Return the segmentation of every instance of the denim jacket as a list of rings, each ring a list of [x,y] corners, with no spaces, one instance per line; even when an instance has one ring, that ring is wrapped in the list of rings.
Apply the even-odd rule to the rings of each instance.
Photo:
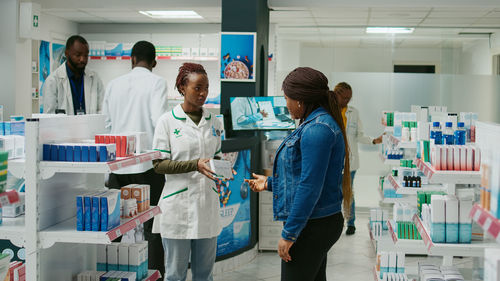
[[[282,238],[295,242],[309,219],[325,217],[340,212],[342,201],[342,172],[344,164],[345,147],[341,129],[335,121],[324,108],[320,107],[312,112],[298,128],[282,142],[276,153],[272,176],[268,178],[267,189],[273,192],[273,208],[274,220],[285,221],[282,233]]]

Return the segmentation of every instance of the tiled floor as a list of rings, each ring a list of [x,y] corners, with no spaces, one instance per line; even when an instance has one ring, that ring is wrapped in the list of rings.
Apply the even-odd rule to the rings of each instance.
[[[357,213],[357,218],[356,225],[358,226],[355,235],[349,236],[343,235],[330,251],[328,258],[327,276],[329,281],[344,280],[373,280],[373,275],[371,270],[375,261],[375,254],[369,239],[368,229],[366,227],[368,220],[367,214]],[[253,261],[246,265],[240,267],[233,271],[217,275],[213,278],[218,281],[280,281],[280,259],[276,252],[261,252]]]

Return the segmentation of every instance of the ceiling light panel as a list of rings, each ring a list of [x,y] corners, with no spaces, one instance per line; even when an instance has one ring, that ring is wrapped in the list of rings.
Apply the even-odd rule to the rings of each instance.
[[[366,33],[383,34],[404,34],[413,33],[414,29],[415,28],[399,27],[367,27],[366,29]]]
[[[194,11],[190,11],[186,10],[187,11],[140,11],[138,12],[149,17],[159,19],[200,19],[204,18]]]

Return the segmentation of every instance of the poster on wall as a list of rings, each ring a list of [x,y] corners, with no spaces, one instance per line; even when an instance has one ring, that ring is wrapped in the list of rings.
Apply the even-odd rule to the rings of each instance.
[[[42,101],[43,93],[42,88],[43,90],[43,84],[50,74],[50,43],[44,40],[40,41],[39,54],[39,88],[40,86],[39,93],[39,99],[40,113],[43,113],[43,105]]]
[[[220,191],[220,212],[223,229],[217,240],[217,256],[227,255],[246,247],[250,245],[251,233],[250,208],[250,190],[248,184],[244,182],[244,178],[250,178],[250,160],[251,150],[242,150],[237,152],[225,153],[222,158],[233,163],[233,168],[237,173],[232,181],[222,182],[217,183],[217,187]]]
[[[61,65],[66,61],[65,52],[65,45],[56,43],[52,43],[52,62],[51,71],[54,71]]]
[[[232,32],[222,32],[221,35],[220,70],[220,75],[221,81],[244,82],[255,82],[256,37],[256,33]]]

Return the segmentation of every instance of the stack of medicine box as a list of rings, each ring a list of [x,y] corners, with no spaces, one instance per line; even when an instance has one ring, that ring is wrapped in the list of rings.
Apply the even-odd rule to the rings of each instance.
[[[405,256],[404,252],[390,252],[380,251],[377,255],[377,263],[376,267],[380,274],[380,278],[383,278],[384,273],[405,273]]]
[[[419,262],[418,268],[419,276],[421,281],[446,281],[450,280],[455,281],[464,281],[463,277],[460,273],[457,268],[450,266],[443,266],[439,267],[435,265],[422,263]],[[483,280],[494,280],[492,279],[486,279]]]
[[[5,136],[11,135],[15,135],[24,136],[25,134],[25,122],[23,121],[3,121],[5,122],[0,122],[0,135]]]
[[[108,231],[120,225],[120,191],[112,189],[110,190],[93,192],[82,195],[76,197],[76,203],[77,211],[76,215],[77,223],[77,231]]]
[[[421,240],[421,238],[417,228],[412,220],[413,215],[417,213],[417,208],[406,203],[400,203],[396,202],[393,207],[393,218],[398,227],[394,230],[397,232],[398,239],[404,239]]]
[[[24,136],[16,135],[9,135],[5,136],[0,136],[0,151],[4,151],[8,153],[8,159],[21,158],[23,158],[25,154],[25,138]]]
[[[127,209],[127,206],[133,206],[135,202],[137,207],[137,211],[140,213],[146,211],[150,208],[150,186],[143,184],[131,184],[121,188],[121,198],[124,202],[133,201],[130,205],[123,204],[123,214],[124,216],[130,212],[130,209]]]
[[[472,231],[472,221],[469,215],[472,208],[472,200],[459,200],[455,195],[431,195],[431,204],[424,204],[422,207],[422,220],[425,225],[430,226],[430,235],[433,242],[438,243],[471,243]]]
[[[147,277],[148,265],[148,245],[146,240],[141,242],[132,244],[122,243],[112,243],[109,245],[97,245],[97,271],[123,271],[136,272],[137,280],[141,280]]]
[[[387,230],[387,226],[386,223],[389,218],[388,211],[380,208],[373,208],[375,209],[370,209],[370,227],[374,236],[382,236],[382,232],[383,230]]]
[[[43,161],[56,161],[79,162],[105,162],[114,161],[116,158],[116,144],[103,144],[81,143],[62,143],[60,144],[43,144]]]
[[[116,157],[122,157],[131,156],[135,153],[136,149],[136,141],[140,140],[140,138],[136,138],[136,134],[123,134],[118,135],[114,134],[100,134],[95,136],[95,144],[116,144]]]
[[[479,171],[481,164],[481,154],[479,148],[473,145],[434,145],[430,144],[430,161],[432,166],[437,170],[471,171]]]
[[[26,280],[26,265],[22,262],[18,261],[14,261],[10,263],[9,268],[9,273],[8,273],[11,278],[6,280],[15,281],[22,281]]]

